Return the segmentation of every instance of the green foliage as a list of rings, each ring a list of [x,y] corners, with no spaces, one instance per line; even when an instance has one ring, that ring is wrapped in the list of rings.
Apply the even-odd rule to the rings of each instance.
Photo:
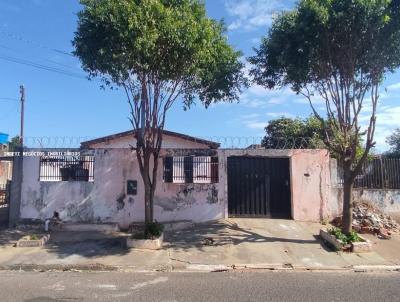
[[[340,240],[341,241],[345,244],[348,244],[354,242],[360,242],[361,240],[361,239],[357,233],[353,230],[354,231],[351,231],[349,235],[345,235],[340,228],[334,227],[330,229],[329,228],[328,233],[336,237],[336,239]]]
[[[254,65],[251,72],[255,82],[268,88],[289,86],[296,92],[307,96],[312,100],[315,95],[319,96],[326,106],[324,126],[328,131],[327,147],[343,161],[360,158],[363,150],[368,152],[374,145],[372,140],[375,124],[374,111],[370,124],[371,132],[365,132],[360,129],[358,117],[363,106],[364,97],[377,90],[377,86],[383,79],[386,72],[392,72],[400,66],[400,0],[323,0],[301,0],[294,10],[283,13],[276,18],[268,34],[263,40],[255,55],[248,60]],[[364,135],[368,135],[365,141],[366,148],[362,149],[358,147]],[[372,94],[373,101],[377,102],[377,95]]]
[[[395,71],[400,65],[400,0],[300,0],[294,10],[280,14],[274,21],[269,33],[263,40],[255,55],[248,60],[254,65],[250,73],[257,84],[270,88],[289,86],[297,93],[303,95],[310,103],[314,114],[321,122],[325,131],[324,144],[338,160],[343,169],[344,186],[343,203],[343,229],[346,234],[350,234],[352,217],[351,210],[351,186],[354,182],[375,143],[376,116],[379,97],[379,87],[386,73]],[[315,105],[317,95],[325,106],[324,115]],[[369,98],[371,106],[365,121],[365,102]],[[359,146],[363,142],[363,152]],[[367,126],[362,124],[367,121]]]
[[[151,223],[146,224],[145,229],[145,238],[156,238],[160,237],[164,229],[164,226],[156,221]]]
[[[30,240],[39,240],[39,238],[37,234],[34,234],[30,235]]]
[[[8,144],[8,150],[9,152],[13,152],[17,151],[18,147],[20,147],[20,137],[18,136],[14,136],[14,138],[13,136]]]
[[[387,142],[391,147],[390,151],[385,154],[386,156],[391,157],[399,158],[400,156],[400,128],[398,128],[387,138]]]
[[[241,54],[233,49],[227,42],[224,25],[207,17],[203,2],[196,0],[81,0],[84,9],[78,14],[79,19],[77,32],[73,41],[75,48],[75,55],[79,57],[85,70],[89,73],[91,77],[101,76],[108,85],[115,83],[119,85],[127,81],[146,78],[150,82],[155,85],[172,82],[179,83],[179,88],[184,99],[184,103],[187,107],[193,102],[196,96],[207,106],[213,102],[237,100],[242,86],[247,84],[242,70],[243,66],[239,59]],[[171,92],[172,88],[168,88],[166,92]]]
[[[294,11],[283,13],[276,18],[268,35],[263,41],[255,56],[248,59],[256,66],[250,71],[257,83],[271,88],[289,85],[298,92],[308,84],[314,84],[325,78],[333,76],[342,76],[346,78],[353,78],[361,73],[366,77],[372,77],[377,80],[382,80],[385,71],[394,71],[400,64],[400,2],[396,0],[323,0],[301,0]]]
[[[182,99],[185,110],[198,99],[207,107],[214,102],[224,101],[231,102],[237,100],[242,88],[248,84],[245,76],[240,52],[236,51],[228,44],[224,24],[207,17],[204,2],[199,0],[81,0],[83,8],[78,15],[78,27],[73,43],[75,50],[74,54],[80,58],[84,70],[88,72],[90,77],[101,77],[106,85],[121,87],[125,91],[130,108],[130,122],[135,130],[142,129],[136,137],[136,155],[140,172],[144,183],[145,221],[150,223],[153,219],[153,202],[157,179],[157,162],[162,144],[162,131],[166,122],[167,112],[177,99]]]
[[[295,118],[295,119],[282,117],[277,119],[271,120],[269,122],[265,129],[266,135],[263,139],[261,144],[266,148],[275,148],[278,141],[282,139],[295,142],[302,140],[302,147],[311,149],[320,148],[324,148],[323,138],[324,138],[323,128],[321,122],[313,116],[306,119]]]

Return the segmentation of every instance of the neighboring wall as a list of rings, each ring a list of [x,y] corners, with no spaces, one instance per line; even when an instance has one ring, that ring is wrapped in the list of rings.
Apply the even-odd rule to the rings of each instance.
[[[12,173],[12,161],[1,161],[0,159],[0,184],[6,184],[10,179],[11,181]]]
[[[355,202],[362,201],[370,202],[376,206],[384,212],[400,220],[400,190],[388,189],[353,189],[353,199]],[[343,192],[342,187],[338,185],[337,180],[337,163],[335,159],[331,159],[331,178],[332,182],[331,187],[331,204],[338,204],[338,211],[337,216],[342,214],[342,196]]]

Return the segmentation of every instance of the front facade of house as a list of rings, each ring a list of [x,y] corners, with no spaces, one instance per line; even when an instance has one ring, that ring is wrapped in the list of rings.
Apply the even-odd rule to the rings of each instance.
[[[218,144],[204,140],[172,132],[165,131],[159,165],[154,203],[154,218],[160,222],[189,220],[195,222],[201,222],[233,217],[261,217],[284,218],[307,221],[319,221],[326,217],[332,217],[338,213],[340,205],[330,203],[330,188],[329,155],[326,150],[276,150],[254,149],[218,149]],[[54,211],[59,212],[63,221],[99,223],[118,223],[121,228],[126,228],[130,223],[144,220],[144,190],[135,154],[131,146],[135,145],[133,132],[131,131],[83,143],[79,156],[65,158],[58,155],[42,157],[23,157],[23,177],[21,186],[20,219],[39,219],[43,220],[52,216]]]

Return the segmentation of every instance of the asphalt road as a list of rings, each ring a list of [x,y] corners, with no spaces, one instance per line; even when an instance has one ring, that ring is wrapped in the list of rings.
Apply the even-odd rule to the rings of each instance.
[[[56,273],[0,272],[0,302],[15,301],[37,302],[46,301],[161,301],[165,302],[180,301],[329,301],[400,301],[400,273],[388,274],[344,273],[328,273],[266,272],[194,273],[122,273],[118,272],[96,273],[74,273],[68,272]]]

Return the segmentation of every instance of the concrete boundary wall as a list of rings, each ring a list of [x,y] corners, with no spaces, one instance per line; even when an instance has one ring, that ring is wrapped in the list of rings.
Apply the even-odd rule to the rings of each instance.
[[[357,189],[353,189],[353,201],[357,202],[360,201],[364,201],[369,202],[376,206],[385,213],[399,219],[400,217],[400,190],[390,189],[359,189],[355,188]],[[342,187],[338,185],[337,180],[337,163],[335,159],[331,159],[330,165],[331,175],[331,198],[330,205],[337,205],[337,211],[336,216],[342,215],[342,205],[343,191]]]
[[[94,169],[94,182],[43,182],[39,181],[39,157],[24,157],[24,171],[22,186],[21,208],[20,213],[21,219],[39,219],[43,220],[52,216],[54,211],[59,212],[61,217],[64,221],[93,223],[108,222],[118,223],[122,227],[127,227],[130,223],[144,220],[144,189],[136,159],[136,155],[129,149],[117,149],[98,149],[94,151],[95,160]],[[162,158],[159,163],[157,188],[155,194],[155,218],[159,221],[168,221],[191,220],[197,222],[220,219],[224,217],[225,204],[218,196],[218,184],[180,184],[162,183],[163,171]],[[127,180],[138,180],[137,195],[127,196]]]
[[[39,182],[39,157],[24,157],[24,171],[21,189],[21,195],[20,218],[25,219],[39,219],[43,220],[52,216],[54,211],[59,212],[61,217],[64,221],[97,223],[98,222],[110,222],[117,223],[122,227],[127,227],[130,223],[144,220],[144,190],[135,155],[129,148],[94,149],[95,162],[94,167],[94,182]],[[219,183],[213,184],[180,184],[163,182],[163,166],[162,159],[159,160],[158,181],[154,202],[155,219],[162,222],[171,221],[190,220],[196,222],[215,220],[228,217],[227,160],[228,156],[250,156],[279,157],[290,158],[292,205],[292,218],[296,220],[309,221],[318,221],[334,216],[337,210],[337,205],[332,204],[329,153],[325,150],[258,150],[230,149],[210,150],[205,149],[198,152],[219,156]],[[129,197],[126,193],[127,180],[138,180],[137,195]],[[184,152],[188,154],[193,151],[168,149],[162,151],[162,155],[179,156]]]

